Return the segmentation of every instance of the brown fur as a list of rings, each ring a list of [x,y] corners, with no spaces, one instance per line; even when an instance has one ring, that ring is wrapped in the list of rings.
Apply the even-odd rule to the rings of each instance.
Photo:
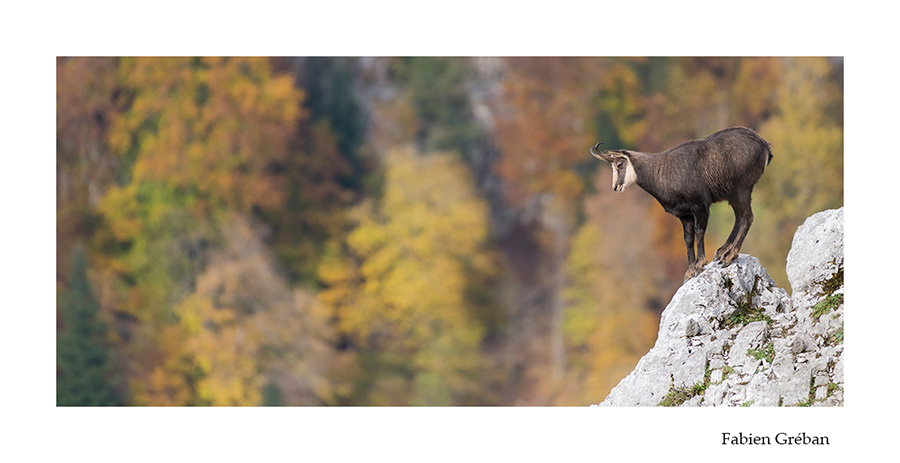
[[[716,251],[715,259],[726,266],[736,258],[753,220],[751,201],[752,190],[772,158],[770,144],[749,128],[733,127],[715,133],[703,139],[690,141],[659,153],[646,153],[627,150],[613,150],[602,153],[598,151],[599,143],[590,150],[593,155],[609,162],[621,162],[622,158],[629,160],[635,171],[637,184],[657,199],[666,211],[682,220],[689,267],[685,275],[685,280],[699,273],[706,264],[704,238],[711,204],[727,200],[735,212],[735,224],[725,244]],[[619,169],[614,189],[622,185],[625,169]]]

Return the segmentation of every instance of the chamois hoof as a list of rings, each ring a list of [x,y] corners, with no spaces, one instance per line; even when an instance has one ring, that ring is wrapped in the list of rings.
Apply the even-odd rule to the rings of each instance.
[[[685,282],[694,277],[702,273],[703,269],[707,262],[698,262],[688,267],[688,268],[684,275],[684,282]]]
[[[724,253],[720,256],[716,256],[716,260],[722,268],[729,266],[737,257],[737,252],[728,251]]]
[[[700,272],[696,271],[693,269],[689,269],[685,272],[683,282],[686,282],[692,278],[698,275],[699,275]]]
[[[686,282],[695,276],[695,274],[692,269],[688,269],[685,273],[684,275],[683,282]]]
[[[718,263],[722,267],[726,267],[731,264],[736,257],[737,253],[724,247],[717,250],[715,255],[713,261]]]

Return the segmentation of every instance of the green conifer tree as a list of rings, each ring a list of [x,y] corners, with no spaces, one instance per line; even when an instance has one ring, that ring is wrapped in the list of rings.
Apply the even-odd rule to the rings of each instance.
[[[59,312],[63,322],[62,330],[57,333],[57,406],[80,405],[84,406],[121,405],[122,401],[111,379],[113,372],[110,352],[106,342],[108,326],[99,318],[99,303],[93,294],[87,276],[87,264],[83,247],[78,246],[73,250],[72,267],[68,287],[58,295]]]

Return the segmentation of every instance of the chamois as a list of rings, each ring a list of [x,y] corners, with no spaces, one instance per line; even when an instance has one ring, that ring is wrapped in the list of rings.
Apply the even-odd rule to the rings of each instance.
[[[690,141],[659,153],[648,153],[626,150],[599,151],[599,142],[589,150],[594,157],[611,163],[613,170],[613,190],[617,192],[634,183],[656,198],[665,211],[678,217],[682,223],[689,267],[684,276],[685,281],[700,273],[706,263],[704,239],[711,204],[727,199],[735,214],[734,226],[725,244],[717,250],[714,259],[726,267],[736,258],[752,222],[751,191],[772,159],[770,144],[752,130],[742,127],[733,127],[712,134],[703,139]],[[694,248],[696,242],[696,257]]]

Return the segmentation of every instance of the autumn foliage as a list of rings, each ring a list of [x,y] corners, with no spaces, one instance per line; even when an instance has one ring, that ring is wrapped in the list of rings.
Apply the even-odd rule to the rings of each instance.
[[[655,151],[735,125],[752,127],[771,143],[774,160],[754,192],[755,221],[742,250],[758,257],[782,286],[784,262],[794,229],[809,213],[843,205],[842,60],[818,58],[60,58],[57,62],[57,159],[58,405],[583,405],[600,401],[654,343],[659,314],[681,282],[686,259],[679,223],[637,187],[616,195],[609,189],[611,168],[587,155],[588,147],[602,139],[606,147]],[[717,248],[731,230],[731,209],[715,206],[706,241]]]

